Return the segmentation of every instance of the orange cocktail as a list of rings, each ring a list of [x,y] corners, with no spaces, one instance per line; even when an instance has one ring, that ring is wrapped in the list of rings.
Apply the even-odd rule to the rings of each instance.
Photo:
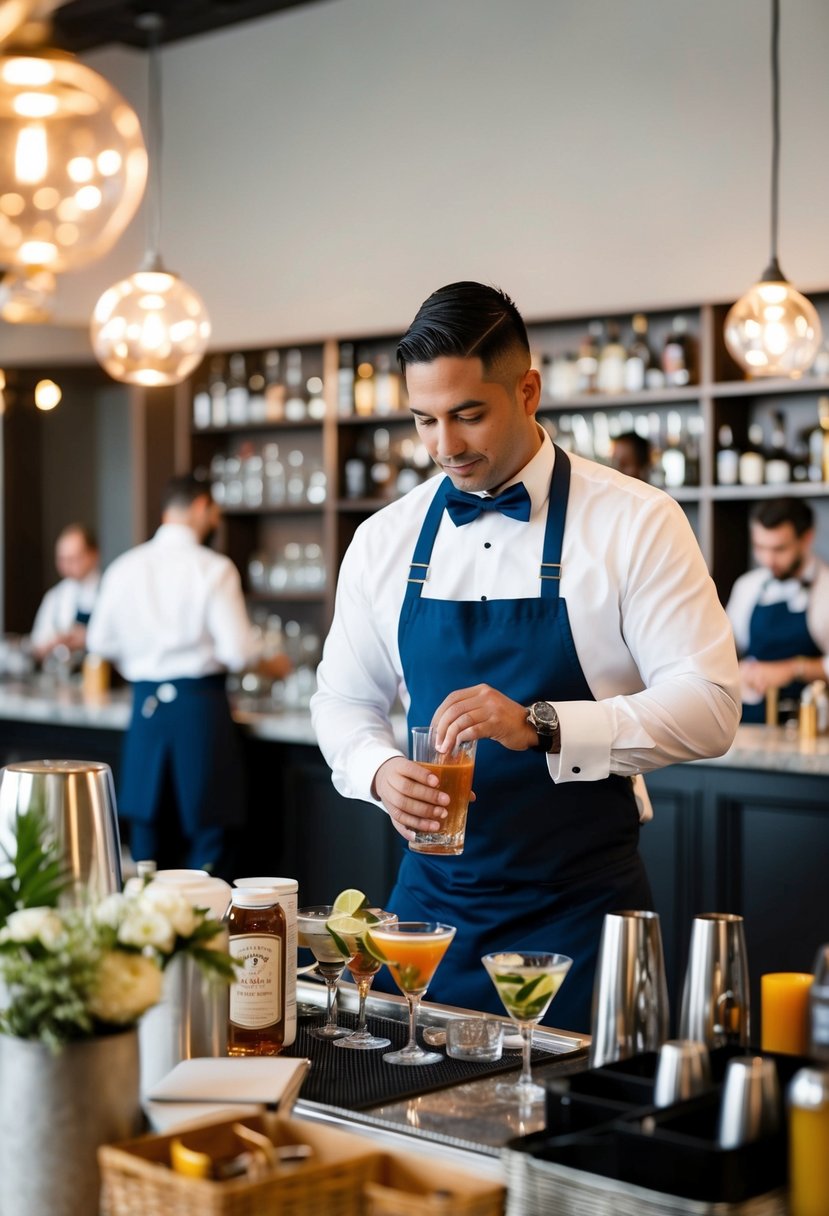
[[[408,1001],[410,1016],[408,1044],[399,1051],[384,1055],[384,1061],[395,1064],[419,1065],[439,1062],[443,1057],[437,1053],[425,1051],[416,1044],[416,1022],[418,1005],[456,932],[455,927],[432,922],[398,922],[393,924],[371,927],[368,943],[378,958],[387,964],[397,985]]]

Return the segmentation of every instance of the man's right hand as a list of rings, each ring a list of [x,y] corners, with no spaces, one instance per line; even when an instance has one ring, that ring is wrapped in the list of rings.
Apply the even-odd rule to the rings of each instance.
[[[449,796],[439,790],[437,776],[422,766],[402,756],[393,757],[382,764],[375,775],[373,793],[384,805],[396,830],[408,841],[414,838],[415,830],[423,832],[438,832],[447,813],[445,808],[449,802]]]

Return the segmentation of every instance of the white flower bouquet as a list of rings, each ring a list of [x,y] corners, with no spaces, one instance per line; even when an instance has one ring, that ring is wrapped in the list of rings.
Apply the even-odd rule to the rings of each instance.
[[[123,893],[111,895],[99,902],[76,907],[24,906],[34,885],[25,890],[18,877],[35,863],[21,858],[21,842],[33,825],[26,823],[18,834],[17,881],[5,878],[6,891],[17,895],[16,907],[0,918],[0,978],[6,986],[5,1007],[0,1012],[0,1031],[23,1038],[39,1040],[55,1048],[66,1042],[117,1031],[133,1025],[161,996],[163,970],[175,956],[185,953],[219,980],[230,981],[234,977],[233,962],[222,948],[222,925],[207,909],[194,907],[178,892],[160,883],[129,880]],[[55,864],[48,847],[39,836],[31,852],[43,874]],[[55,904],[62,887],[54,872],[47,898]]]

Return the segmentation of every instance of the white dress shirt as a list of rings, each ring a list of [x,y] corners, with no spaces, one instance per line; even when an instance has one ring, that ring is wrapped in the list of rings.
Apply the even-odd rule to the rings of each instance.
[[[595,702],[555,702],[561,725],[561,753],[547,758],[553,781],[596,781],[614,773],[632,776],[673,762],[722,754],[732,743],[740,715],[736,653],[730,626],[685,515],[676,502],[658,489],[571,453],[571,482],[563,546],[560,594],[565,598],[577,653]],[[415,542],[440,479],[435,477],[360,525],[340,569],[334,618],[317,675],[318,690],[311,702],[313,726],[339,792],[370,801],[372,780],[381,764],[399,752],[387,716],[397,696],[409,708],[397,641],[399,617]],[[453,600],[537,597],[554,447],[545,432],[541,449],[512,481],[523,481],[533,501],[530,521],[525,523],[494,512],[483,513],[473,522],[457,528],[444,511],[422,595]],[[440,662],[437,654],[424,656],[425,662]]]
[[[767,569],[760,567],[750,570],[738,578],[733,587],[726,608],[733,629],[738,651],[741,656],[748,655],[749,637],[751,617],[756,606],[785,602],[791,612],[806,612],[807,625],[812,638],[822,653],[824,668],[829,678],[829,565],[817,556],[812,556],[805,564],[801,577],[782,580],[773,578]]]
[[[199,677],[225,670],[239,670],[257,656],[258,643],[247,614],[238,571],[229,559],[200,544],[191,528],[180,524],[162,524],[152,539],[117,558],[106,570],[87,633],[87,649],[114,661],[129,682]]]
[[[97,569],[81,580],[66,578],[47,591],[38,609],[31,632],[31,643],[36,650],[48,645],[61,635],[70,631],[76,623],[76,613],[90,613],[95,603],[101,579],[100,573]]]

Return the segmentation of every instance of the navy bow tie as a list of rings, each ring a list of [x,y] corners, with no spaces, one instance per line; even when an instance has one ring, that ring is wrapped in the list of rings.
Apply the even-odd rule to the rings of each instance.
[[[452,488],[448,489],[445,496],[445,505],[455,526],[461,526],[475,520],[483,511],[498,511],[513,518],[526,522],[530,520],[531,508],[531,499],[523,483],[519,482],[512,485],[496,497],[486,498]]]

